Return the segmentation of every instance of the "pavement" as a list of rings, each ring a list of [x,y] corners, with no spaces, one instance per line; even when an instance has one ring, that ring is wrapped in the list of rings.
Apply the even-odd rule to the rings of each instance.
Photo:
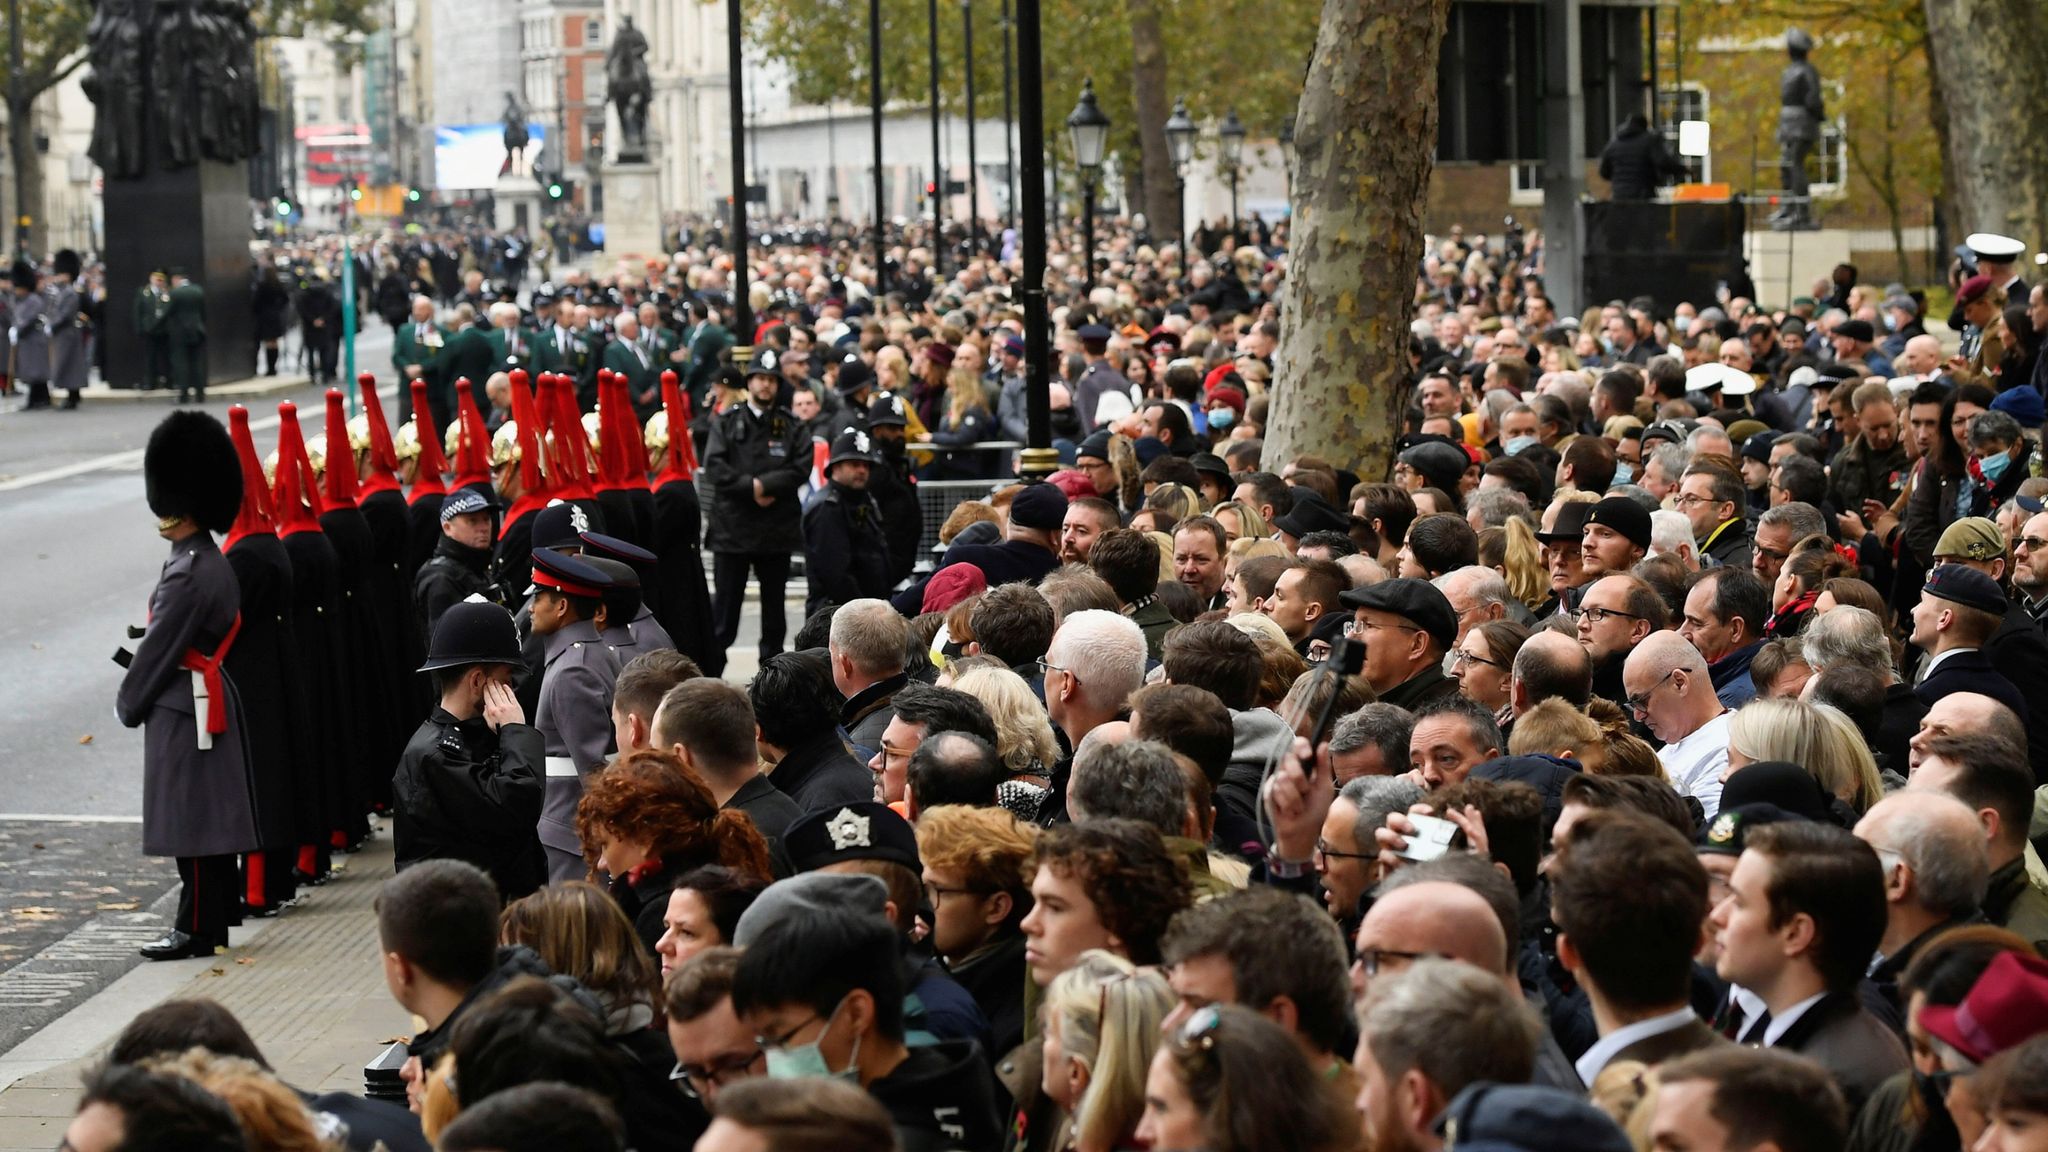
[[[362,1066],[412,1030],[409,1016],[392,1000],[384,984],[373,915],[373,897],[393,866],[388,824],[360,852],[337,860],[337,875],[326,886],[305,890],[298,906],[274,920],[254,921],[233,931],[229,952],[215,957],[141,965],[0,1056],[0,1152],[42,1152],[57,1145],[76,1107],[81,1082],[129,1020],[142,1009],[173,998],[209,998],[236,1014],[283,1081],[309,1091],[362,1091]],[[160,932],[164,907],[153,913],[114,912],[97,919],[83,942],[78,932],[53,947],[90,957],[93,947],[126,951]],[[15,971],[0,977],[0,988],[15,988]]]

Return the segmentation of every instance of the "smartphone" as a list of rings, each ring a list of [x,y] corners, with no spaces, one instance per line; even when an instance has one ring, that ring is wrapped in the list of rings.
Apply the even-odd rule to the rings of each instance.
[[[1448,820],[1427,815],[1411,814],[1407,818],[1414,828],[1413,832],[1406,835],[1406,847],[1397,854],[1402,858],[1414,862],[1423,862],[1439,858],[1452,849],[1463,845],[1463,832],[1456,824]]]

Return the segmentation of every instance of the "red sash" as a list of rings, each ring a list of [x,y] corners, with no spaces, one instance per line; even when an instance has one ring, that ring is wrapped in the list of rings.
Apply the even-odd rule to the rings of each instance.
[[[221,665],[239,632],[241,618],[238,612],[229,630],[210,657],[202,653],[196,648],[188,648],[183,655],[180,666],[186,670],[200,673],[208,694],[207,731],[214,734],[223,734],[227,729],[226,700],[221,672]]]

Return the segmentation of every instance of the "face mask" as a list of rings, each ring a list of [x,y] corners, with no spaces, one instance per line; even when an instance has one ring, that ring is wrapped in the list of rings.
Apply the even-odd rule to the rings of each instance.
[[[1531,435],[1524,435],[1510,438],[1502,443],[1503,451],[1510,456],[1518,455],[1537,444],[1538,438]]]
[[[860,1037],[855,1038],[852,1054],[846,1068],[838,1072],[831,1071],[821,1049],[822,1038],[830,1029],[843,1002],[827,1019],[825,1027],[819,1034],[819,1039],[804,1045],[769,1049],[765,1052],[767,1077],[774,1079],[828,1078],[858,1084],[858,1058]]]
[[[1235,411],[1227,406],[1208,411],[1208,422],[1210,427],[1220,429],[1230,427],[1235,420]]]
[[[1996,484],[2012,462],[2011,455],[2001,453],[1993,456],[1982,458],[1978,461],[1978,469],[1987,484]]]
[[[1629,462],[1617,459],[1613,481],[1614,484],[1626,484],[1631,483],[1634,477],[1634,468]]]

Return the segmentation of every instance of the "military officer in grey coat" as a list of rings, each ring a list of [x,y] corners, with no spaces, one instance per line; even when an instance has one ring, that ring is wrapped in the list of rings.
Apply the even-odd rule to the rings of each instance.
[[[604,766],[612,750],[611,701],[621,661],[601,634],[609,577],[577,557],[540,547],[532,555],[531,629],[544,643],[543,673],[535,723],[542,737],[546,779],[545,799],[537,831],[547,856],[550,883],[588,878],[576,826],[576,811],[582,795],[582,778]]]
[[[163,938],[140,950],[151,961],[208,956],[227,945],[229,926],[241,922],[238,855],[259,848],[256,816],[237,697],[220,666],[239,630],[240,593],[233,570],[209,533],[229,531],[236,519],[242,495],[241,468],[228,432],[212,415],[187,410],[169,415],[151,435],[144,461],[148,506],[160,518],[156,530],[172,544],[151,601],[149,622],[133,654],[117,653],[127,670],[116,697],[116,714],[125,727],[145,726],[143,774],[143,850],[147,855],[176,857],[181,886],[175,924]]]
[[[38,292],[40,277],[35,268],[26,261],[18,260],[11,266],[10,277],[13,294],[9,335],[11,347],[10,372],[12,378],[27,385],[28,398],[25,407],[30,410],[51,407],[49,390],[50,368],[46,299]]]
[[[57,252],[53,259],[53,274],[45,289],[48,309],[47,329],[49,336],[52,388],[68,393],[62,407],[72,410],[80,406],[80,392],[86,385],[90,358],[86,322],[81,312],[81,297],[75,283],[82,270],[81,258],[74,250],[66,249]]]

